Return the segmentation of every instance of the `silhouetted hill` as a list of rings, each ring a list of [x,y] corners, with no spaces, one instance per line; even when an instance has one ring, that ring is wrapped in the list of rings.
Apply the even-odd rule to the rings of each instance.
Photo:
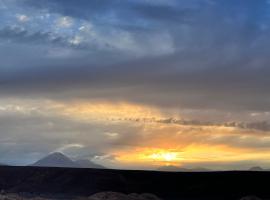
[[[262,199],[256,196],[246,196],[244,197],[243,197],[239,200],[262,200]]]
[[[50,154],[47,156],[39,160],[33,164],[32,165],[32,166],[43,167],[68,167],[73,168],[80,167],[80,165],[74,162],[66,156],[64,154],[57,152]]]
[[[270,191],[267,183],[270,178],[270,172],[259,171],[238,171],[216,172],[169,172],[147,171],[114,170],[106,169],[58,168],[34,167],[0,167],[0,188],[8,192],[23,193],[53,194],[54,195],[60,194],[64,195],[89,196],[98,192],[110,191],[119,192],[126,194],[135,193],[151,193],[166,200],[179,200],[183,199],[188,200],[237,200],[245,196],[257,196],[263,199],[270,199]]]
[[[85,159],[74,161],[70,159],[70,158],[63,154],[58,152],[56,152],[51,154],[39,160],[30,166],[43,167],[57,167],[76,168],[105,168],[101,165],[99,165],[90,161],[90,160]]]
[[[185,172],[188,170],[185,168],[183,168],[175,166],[162,166],[156,169],[159,171],[170,171],[174,172],[181,171]]]
[[[196,168],[183,168],[175,166],[169,165],[171,166],[162,166],[157,169],[159,171],[164,171],[179,172],[202,172],[211,171],[208,169],[200,167]]]
[[[259,166],[254,166],[256,167],[252,167],[248,170],[253,171],[264,171],[264,169]]]
[[[78,160],[74,161],[75,163],[79,165],[79,167],[84,168],[91,168],[104,169],[105,167],[101,165],[94,163],[89,160],[85,159],[80,159],[82,160]]]

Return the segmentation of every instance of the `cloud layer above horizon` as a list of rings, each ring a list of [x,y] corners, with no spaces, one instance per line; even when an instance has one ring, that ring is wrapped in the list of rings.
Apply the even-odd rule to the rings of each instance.
[[[74,157],[85,157],[111,167],[148,168],[166,164],[223,168],[244,168],[257,163],[267,167],[270,156],[270,98],[269,87],[270,61],[268,53],[270,49],[270,2],[266,0],[257,1],[251,0],[122,0],[78,0],[74,1],[56,0],[0,0],[0,125],[0,154],[4,155],[0,161],[15,164],[27,164],[52,151],[62,151]],[[210,149],[213,155],[207,155]]]

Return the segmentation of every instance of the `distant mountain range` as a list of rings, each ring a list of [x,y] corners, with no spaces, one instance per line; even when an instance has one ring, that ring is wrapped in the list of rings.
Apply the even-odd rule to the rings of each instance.
[[[54,152],[37,161],[31,165],[29,166],[44,167],[56,167],[77,168],[90,168],[105,169],[105,167],[101,165],[95,163],[87,159],[72,160],[67,156],[62,153],[58,152]],[[187,168],[171,165],[167,166],[162,166],[156,169],[157,171],[176,172],[208,172],[213,171],[213,170],[202,167]],[[255,166],[248,169],[246,170],[249,171],[270,171],[270,169],[265,169],[259,166]],[[5,164],[0,163],[0,166],[5,166]]]
[[[269,171],[269,169],[263,169],[263,168],[259,166],[254,166],[256,167],[252,167],[248,170],[251,171]]]
[[[31,166],[42,167],[58,167],[75,168],[106,168],[101,165],[99,165],[86,159],[73,161],[70,158],[63,154],[58,152],[56,152],[51,154],[39,160],[31,165]]]
[[[100,168],[98,169],[106,168],[104,166],[100,165],[90,161],[91,160],[85,159],[81,159],[79,160],[73,161],[82,168]]]
[[[212,171],[212,170],[205,168],[201,167],[193,168],[183,168],[176,166],[171,165],[169,166],[162,166],[157,169],[159,171],[164,171],[181,172],[203,172]],[[270,169],[265,169],[259,166],[255,166],[250,168],[246,171],[270,171]]]
[[[0,166],[8,166],[6,164],[0,163]]]
[[[176,171],[181,172],[202,172],[211,171],[211,170],[204,168],[200,167],[194,168],[183,168],[175,166],[169,165],[171,166],[162,166],[157,169],[159,171],[167,171],[178,172]]]

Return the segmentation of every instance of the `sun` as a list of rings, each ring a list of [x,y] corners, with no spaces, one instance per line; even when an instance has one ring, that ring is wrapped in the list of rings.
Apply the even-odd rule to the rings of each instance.
[[[183,152],[176,149],[170,149],[150,148],[139,148],[129,152],[115,152],[118,154],[117,158],[120,162],[127,163],[132,163],[136,160],[136,163],[145,163],[156,166],[169,165],[179,165],[184,161]]]
[[[167,161],[171,161],[176,160],[177,156],[176,153],[165,153],[161,156]]]
[[[154,153],[149,156],[151,159],[159,161],[165,161],[169,162],[178,160],[178,153],[176,152],[156,152],[158,153]]]

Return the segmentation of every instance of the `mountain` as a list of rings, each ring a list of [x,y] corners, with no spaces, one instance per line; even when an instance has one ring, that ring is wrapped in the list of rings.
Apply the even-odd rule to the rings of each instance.
[[[171,165],[169,166],[162,166],[157,169],[159,171],[167,171],[178,172],[176,171],[181,172],[202,172],[211,171],[208,169],[200,167],[196,168],[183,168]]]
[[[254,166],[256,167],[252,167],[248,170],[251,171],[264,171],[264,169],[259,166]]]
[[[91,168],[104,169],[105,167],[101,165],[94,163],[89,160],[85,159],[79,159],[81,160],[77,160],[73,162],[77,164],[82,168]]]
[[[189,170],[185,168],[181,168],[176,166],[169,165],[171,166],[162,166],[157,169],[159,171],[173,171],[171,172],[176,171],[185,171]]]
[[[199,172],[203,172],[212,171],[209,169],[201,167],[199,167],[195,168],[189,169],[190,171]]]
[[[51,154],[39,160],[33,164],[32,165],[32,166],[43,167],[66,167],[77,168],[81,166],[79,165],[63,154],[58,152],[56,152]]]
[[[77,168],[104,168],[103,166],[96,164],[88,160],[80,160],[74,161],[70,159],[70,158],[63,154],[58,152],[56,152],[51,154],[39,160],[30,166],[45,167],[58,167]]]

